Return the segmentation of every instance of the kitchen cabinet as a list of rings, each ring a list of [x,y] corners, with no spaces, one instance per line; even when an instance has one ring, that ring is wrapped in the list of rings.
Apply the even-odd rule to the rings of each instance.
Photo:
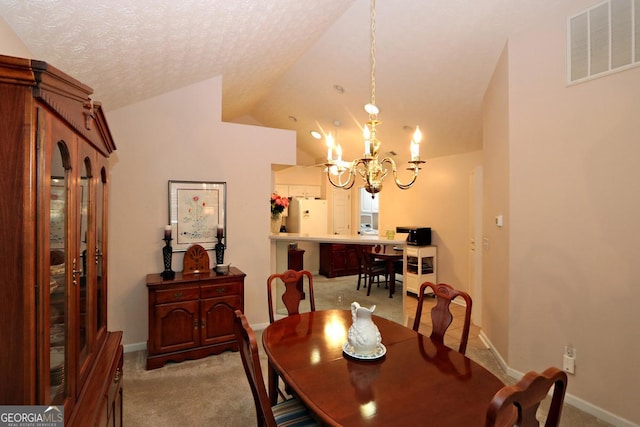
[[[355,275],[359,273],[360,265],[361,251],[371,247],[372,245],[349,244],[335,243],[320,243],[320,264],[319,273],[329,278],[348,275]]]
[[[311,198],[321,198],[321,185],[307,185],[289,184],[288,192],[290,197]]]
[[[427,282],[437,283],[437,246],[416,246],[406,245],[403,256],[404,281],[405,291],[417,295],[422,283]]]
[[[370,213],[378,213],[379,209],[379,196],[376,194],[374,197],[363,189],[360,192],[360,208],[361,212]]]
[[[275,184],[275,192],[281,196],[286,197],[313,198],[321,198],[321,186],[319,185],[288,184]]]
[[[101,105],[89,98],[92,89],[45,62],[0,55],[0,136],[3,152],[0,174],[0,189],[4,202],[0,211],[0,258],[2,262],[0,278],[0,334],[4,346],[0,356],[0,402],[5,405],[32,405],[63,406],[65,426],[102,424],[106,418],[114,425],[121,425],[121,418],[111,418],[122,411],[122,399],[110,392],[114,386],[121,387],[122,371],[116,372],[122,361],[122,332],[107,331],[108,199],[109,185],[108,158],[115,148]]]
[[[233,330],[234,312],[238,309],[244,312],[244,280],[245,274],[235,267],[230,267],[229,273],[222,275],[211,271],[194,274],[176,273],[175,279],[163,280],[160,274],[149,274],[146,281],[148,292],[148,320],[147,369],[161,368],[168,361],[178,362],[188,359],[197,359],[228,350],[238,351],[238,344]]]

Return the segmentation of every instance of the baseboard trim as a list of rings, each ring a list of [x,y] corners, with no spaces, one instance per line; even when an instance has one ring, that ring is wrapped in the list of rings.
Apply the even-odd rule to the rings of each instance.
[[[586,401],[567,392],[565,398],[565,402],[601,420],[609,423],[618,427],[640,427],[639,425],[634,423]],[[501,367],[507,375],[517,381],[523,377],[524,373],[509,367],[505,361],[482,330],[478,336],[496,358]]]
[[[124,348],[124,353],[128,353],[133,352],[146,350],[147,348],[147,343],[145,342],[138,342],[140,343],[127,344],[123,346]]]

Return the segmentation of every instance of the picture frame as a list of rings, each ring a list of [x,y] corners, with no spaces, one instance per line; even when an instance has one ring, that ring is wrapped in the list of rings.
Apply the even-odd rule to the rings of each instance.
[[[194,244],[199,244],[207,250],[213,250],[219,236],[221,237],[220,242],[226,246],[227,242],[226,235],[226,182],[206,182],[169,180],[168,184],[169,196],[169,221],[173,238],[172,245],[174,252],[184,252]]]

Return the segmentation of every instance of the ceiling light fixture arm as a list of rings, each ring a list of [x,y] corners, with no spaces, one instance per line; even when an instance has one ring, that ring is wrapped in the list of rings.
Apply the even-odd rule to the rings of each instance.
[[[335,187],[347,190],[353,187],[355,180],[355,161],[350,163],[348,167],[333,160],[329,160],[325,163],[327,176],[330,183],[332,185]],[[342,178],[346,171],[348,172],[346,181],[342,182]],[[338,181],[336,181],[331,177],[336,177]]]
[[[418,176],[420,169],[421,171],[420,164],[426,163],[422,160],[412,160],[408,162],[411,165],[406,169],[412,172],[412,176],[409,182],[405,184],[401,183],[398,178],[397,168],[395,163],[392,158],[386,157],[379,163],[383,166],[386,162],[390,165],[395,182],[398,188],[403,190],[411,188],[415,182]],[[388,173],[385,169],[385,175]]]

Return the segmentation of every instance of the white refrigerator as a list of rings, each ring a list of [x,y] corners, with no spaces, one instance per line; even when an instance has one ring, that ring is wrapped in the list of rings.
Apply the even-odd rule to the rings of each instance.
[[[328,222],[327,217],[328,213],[326,200],[297,198],[294,197],[289,204],[287,222],[286,226],[289,233],[298,233],[312,235],[324,235],[328,233]]]

